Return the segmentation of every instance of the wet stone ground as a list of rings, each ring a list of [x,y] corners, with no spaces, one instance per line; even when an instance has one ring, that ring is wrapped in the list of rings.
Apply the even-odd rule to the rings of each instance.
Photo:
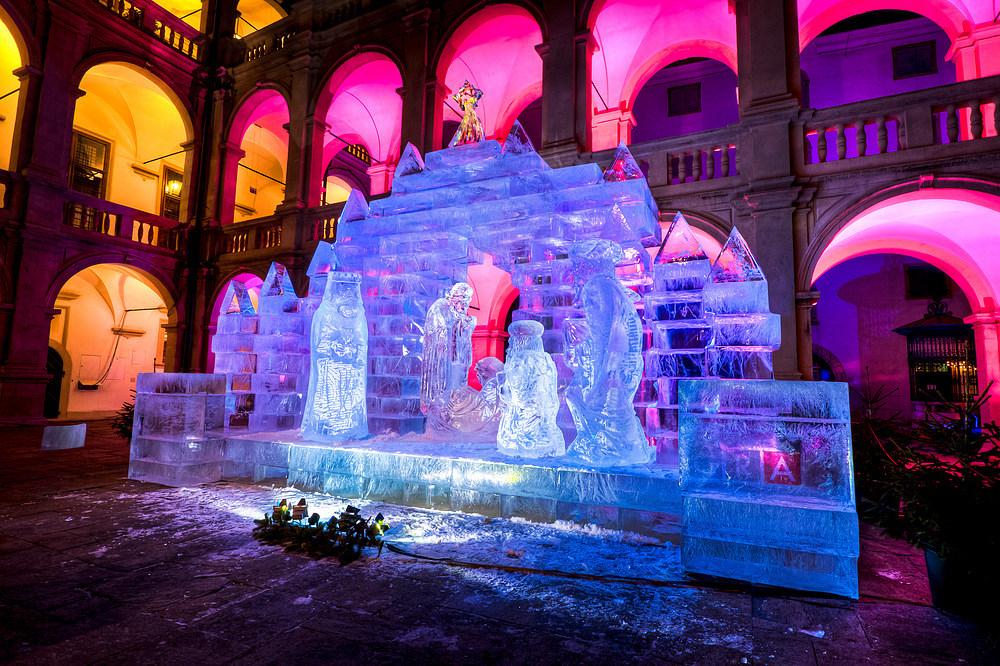
[[[364,517],[383,512],[392,528],[386,539],[411,554],[451,560],[452,564],[373,549],[346,567],[334,560],[316,560],[259,543],[251,536],[252,522],[277,500],[304,496],[293,490],[227,482],[191,489],[175,489],[127,480],[127,444],[113,436],[105,422],[90,422],[84,449],[40,452],[41,428],[0,428],[0,662],[31,664],[409,664],[835,664],[1000,664],[997,648],[975,626],[931,608],[922,556],[904,544],[878,536],[877,531],[862,524],[861,597],[859,602],[805,595],[670,583],[684,579],[676,548],[636,536],[567,524],[545,525],[358,502]],[[326,518],[346,508],[347,500],[307,493],[310,509]]]

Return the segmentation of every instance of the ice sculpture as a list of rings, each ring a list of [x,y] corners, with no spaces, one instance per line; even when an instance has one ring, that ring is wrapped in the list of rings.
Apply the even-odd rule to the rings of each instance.
[[[624,142],[621,142],[617,148],[611,164],[608,169],[604,171],[603,177],[606,182],[617,182],[625,180],[644,179],[642,171]]]
[[[768,285],[764,274],[739,231],[734,227],[711,271],[702,296],[705,309],[714,314],[714,347],[708,351],[708,372],[710,376],[726,379],[773,379],[772,352],[780,346],[780,316],[769,311]]]
[[[559,405],[556,365],[550,355],[544,351],[542,340],[544,325],[530,320],[512,322],[508,329],[511,343],[501,388],[501,399],[504,405],[496,442],[500,450],[509,454],[532,458],[564,455],[565,441],[556,421]]]
[[[466,79],[461,88],[451,97],[458,104],[463,113],[463,118],[456,133],[449,144],[449,148],[481,141],[484,139],[484,130],[475,110],[483,92],[472,85]]]
[[[227,287],[217,324],[216,333],[211,340],[211,349],[215,356],[215,371],[226,376],[225,427],[234,429],[247,428],[249,424],[249,416],[254,410],[254,395],[252,385],[252,378],[257,369],[257,355],[254,351],[254,341],[259,329],[259,317],[245,283],[233,279]]]
[[[674,465],[678,464],[678,416],[677,383],[680,378],[700,378],[706,375],[707,351],[714,341],[713,315],[704,310],[702,293],[711,269],[711,263],[683,215],[679,211],[674,217],[653,264],[652,287],[643,299],[643,315],[650,332],[650,348],[645,354],[646,375],[642,392],[645,401],[637,405],[643,416],[646,434],[656,446],[658,462]]]
[[[130,447],[129,478],[172,486],[188,486],[220,480],[224,455],[225,439],[221,436],[226,410],[226,376],[222,374],[140,373],[137,378],[133,434]]]
[[[334,442],[363,438],[368,435],[366,402],[368,330],[360,289],[360,274],[333,271],[327,274],[327,282],[323,301],[314,315],[311,330],[311,367],[308,391],[301,431],[303,438]]]
[[[769,380],[705,380],[680,382],[680,422],[682,514],[682,562],[688,571],[857,598],[858,527],[853,484],[849,398],[846,384],[823,382],[789,382]]]
[[[306,319],[306,328],[308,329],[313,316],[323,302],[326,289],[327,278],[330,272],[336,270],[339,266],[339,262],[332,244],[325,241],[319,241],[308,266],[307,275],[309,279],[307,296],[301,300],[300,312]]]
[[[442,404],[440,409],[432,409],[428,415],[431,428],[440,432],[483,433],[495,435],[502,411],[500,399],[499,375],[504,370],[504,363],[493,357],[486,357],[476,362],[476,375],[482,389],[478,391],[467,385],[450,391],[446,403]]]
[[[467,283],[460,282],[449,289],[446,297],[438,299],[428,310],[423,340],[423,362],[421,380],[421,409],[424,413],[445,408],[452,391],[466,385],[469,369],[472,363],[472,353],[471,338],[476,322],[475,318],[466,314],[474,291]]]
[[[615,267],[623,255],[620,245],[604,238],[575,242],[569,250],[576,278],[580,284],[578,301],[585,315],[585,320],[571,319],[564,322],[569,350],[566,363],[574,370],[574,376],[565,394],[578,431],[567,451],[568,456],[581,461],[600,466],[650,463],[653,452],[646,439],[632,403],[643,374],[641,321],[634,305],[635,294],[621,285],[615,274]]]
[[[254,341],[254,351],[257,356],[257,371],[252,380],[254,396],[254,409],[249,418],[249,428],[253,431],[296,429],[300,426],[302,414],[302,397],[308,372],[309,354],[309,338],[305,330],[305,320],[300,311],[301,304],[285,267],[276,262],[271,265],[262,287],[259,302],[259,332]]]

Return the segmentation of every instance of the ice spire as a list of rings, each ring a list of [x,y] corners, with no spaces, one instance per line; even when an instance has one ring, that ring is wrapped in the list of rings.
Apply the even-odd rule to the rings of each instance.
[[[640,168],[623,141],[618,146],[611,164],[608,169],[604,172],[603,179],[608,182],[616,182],[626,180],[640,179],[644,177]]]
[[[411,143],[407,144],[398,162],[394,173],[394,177],[399,177],[406,176],[422,172],[425,168],[424,161],[418,149]]]
[[[683,215],[678,211],[675,215],[655,260],[656,264],[698,260],[704,260],[708,258],[701,244]]]
[[[234,279],[230,281],[224,298],[222,314],[229,314],[236,313],[245,314],[256,314],[256,309],[252,301],[251,296],[244,282],[239,281]]]
[[[261,296],[268,299],[279,298],[283,301],[297,298],[295,290],[285,266],[276,262],[272,262],[261,289]]]
[[[367,201],[359,190],[352,188],[343,208],[338,223],[341,224],[366,219],[369,214],[369,206]]]
[[[621,244],[638,239],[638,235],[630,226],[625,216],[617,204],[615,204],[609,214],[601,230],[600,237],[606,239],[615,241]]]
[[[530,139],[519,122],[515,120],[506,139],[502,150],[502,154],[517,155],[536,152]]]
[[[711,281],[715,283],[761,281],[766,279],[763,272],[738,229],[734,227],[729,237],[721,250],[710,274]]]

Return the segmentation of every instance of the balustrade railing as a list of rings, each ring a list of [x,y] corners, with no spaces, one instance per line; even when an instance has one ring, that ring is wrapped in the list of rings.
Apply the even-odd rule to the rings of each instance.
[[[307,210],[305,216],[305,220],[307,224],[311,226],[312,232],[311,239],[332,242],[336,241],[337,223],[344,206],[342,202]]]
[[[200,57],[201,33],[153,2],[148,2],[129,0],[93,0],[138,29],[152,35],[160,41],[181,53],[197,61]]]
[[[224,249],[225,253],[239,253],[256,250],[280,247],[282,236],[282,219],[273,216],[236,223],[222,228],[225,235]]]
[[[182,226],[176,221],[130,208],[78,193],[73,192],[68,194],[63,207],[63,224],[70,227],[150,246],[178,252],[183,250],[184,235]]]
[[[247,51],[244,61],[250,62],[271,53],[282,49],[289,45],[292,39],[297,33],[297,17],[289,16],[252,34],[244,39],[247,46]]]
[[[734,126],[703,132],[695,136],[671,138],[630,146],[630,150],[637,161],[649,163],[648,178],[651,186],[677,185],[702,181],[709,181],[738,176],[737,147],[738,128]]]

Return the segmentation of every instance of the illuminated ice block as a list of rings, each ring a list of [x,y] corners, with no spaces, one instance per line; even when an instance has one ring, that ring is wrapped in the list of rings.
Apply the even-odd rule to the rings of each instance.
[[[227,376],[221,374],[141,373],[137,379],[134,424],[130,450],[129,478],[175,486],[195,485],[219,480],[224,453],[221,435],[225,417]]]
[[[556,420],[559,409],[557,368],[550,355],[544,351],[541,337],[545,328],[539,323],[528,319],[511,323],[509,329],[511,345],[505,366],[501,394],[504,410],[500,421],[497,442],[499,449],[509,454],[532,458],[565,455],[565,440]]]
[[[323,301],[313,317],[311,335],[311,367],[308,390],[301,431],[303,438],[317,441],[338,442],[365,437],[369,434],[366,403],[367,373],[367,357],[369,333],[360,291],[361,274],[334,271],[328,274]]]
[[[225,374],[226,380],[225,427],[230,428],[247,428],[249,413],[253,411],[254,399],[251,383],[257,368],[257,356],[253,350],[260,323],[251,295],[244,282],[233,280],[228,285],[216,327],[216,333],[212,338],[211,349],[215,356],[215,372]]]
[[[819,382],[713,380],[680,381],[680,462],[682,501],[682,560],[688,571],[764,584],[857,597],[858,527],[854,494],[848,390],[846,384]]]

